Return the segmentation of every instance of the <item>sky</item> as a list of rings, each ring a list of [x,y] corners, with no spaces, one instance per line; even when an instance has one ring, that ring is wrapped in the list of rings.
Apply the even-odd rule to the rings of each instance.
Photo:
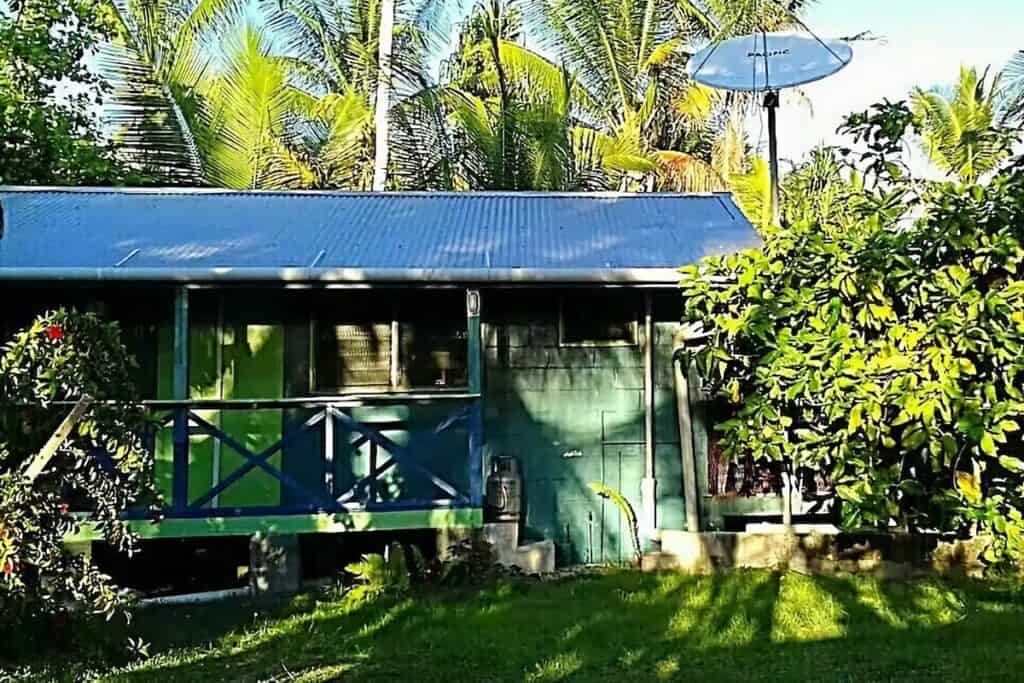
[[[826,80],[804,86],[803,90],[810,100],[811,108],[785,99],[779,113],[779,134],[780,156],[783,160],[797,160],[817,144],[838,144],[844,140],[834,132],[845,114],[862,110],[884,98],[895,100],[904,99],[913,86],[947,85],[955,81],[961,64],[999,68],[1018,50],[1024,49],[1024,0],[820,0],[806,15],[806,23],[821,37],[846,36],[869,30],[884,41],[854,43],[854,59],[847,68]],[[755,119],[748,126],[751,141],[756,144],[761,136],[765,145],[768,132],[761,133],[761,123]]]

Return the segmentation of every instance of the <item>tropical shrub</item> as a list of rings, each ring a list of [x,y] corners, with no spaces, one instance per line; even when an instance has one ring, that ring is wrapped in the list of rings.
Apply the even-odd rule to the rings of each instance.
[[[406,594],[410,590],[411,576],[402,544],[395,542],[390,544],[386,554],[371,553],[363,555],[359,561],[347,565],[344,570],[353,577],[354,582],[348,593],[351,599],[359,601],[372,599],[386,595],[396,597]]]
[[[888,103],[850,118],[848,128],[868,148],[860,160],[868,172],[838,216],[809,211],[793,224],[766,233],[763,248],[711,259],[683,270],[682,283],[687,318],[710,326],[708,342],[693,355],[709,390],[731,401],[735,415],[718,426],[728,455],[751,455],[827,472],[834,484],[845,527],[978,533],[989,540],[985,556],[991,563],[1024,557],[1024,452],[1020,433],[1024,394],[1024,162],[998,171],[987,184],[921,183],[910,179],[894,156],[913,121],[905,105]]]
[[[126,604],[126,596],[86,558],[70,553],[63,540],[81,529],[81,513],[88,510],[104,540],[123,551],[132,551],[136,540],[119,516],[131,505],[154,494],[150,483],[151,459],[140,438],[148,423],[142,407],[131,401],[134,391],[129,372],[133,362],[121,343],[117,326],[91,315],[59,310],[42,315],[4,346],[0,355],[0,607],[10,625],[19,619],[62,613],[77,605],[109,617]],[[29,480],[25,471],[69,411],[69,404],[87,396],[95,399],[38,476]]]
[[[497,562],[497,557],[492,544],[478,534],[474,534],[459,541],[449,547],[445,558],[435,570],[434,575],[439,585],[454,586],[477,584],[513,572]]]

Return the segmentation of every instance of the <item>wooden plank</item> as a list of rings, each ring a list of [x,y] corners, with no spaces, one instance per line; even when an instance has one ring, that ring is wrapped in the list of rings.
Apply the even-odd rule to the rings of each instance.
[[[168,518],[156,525],[148,520],[131,520],[129,526],[143,539],[246,536],[259,532],[274,534],[313,533],[343,533],[365,531],[387,531],[413,529],[477,528],[483,525],[483,512],[481,508],[467,507],[388,511],[254,516],[248,517],[230,517],[226,516],[188,519]],[[100,540],[102,535],[93,523],[87,522],[81,524],[79,533],[65,539],[66,544]]]
[[[258,466],[258,463],[267,461],[276,453],[286,447],[301,435],[324,420],[327,416],[326,411],[321,411],[311,417],[299,427],[289,431],[280,441],[257,453],[247,460],[235,470],[226,476],[209,490],[192,503],[192,507],[200,507],[210,502],[226,489]],[[208,430],[204,428],[199,428],[200,433],[210,434]]]
[[[323,504],[331,505],[333,502],[320,491],[310,491],[304,487],[293,478],[274,467],[267,462],[268,458],[280,447],[280,442],[267,448],[260,454],[255,454],[238,441],[195,414],[190,412],[189,419],[203,431],[229,447],[244,459],[246,465],[253,465],[279,481],[302,499]],[[223,480],[226,482],[240,471],[241,467]],[[217,491],[219,496],[219,485],[210,491]],[[210,495],[209,491],[206,496]]]
[[[25,471],[25,478],[30,482],[34,482],[49,463],[59,449],[70,435],[74,427],[82,418],[92,403],[92,399],[87,396],[82,396],[54,432],[37,455],[30,462]]]
[[[431,482],[438,488],[450,496],[462,499],[467,498],[455,489],[452,485],[439,477],[417,461],[409,449],[400,445],[371,427],[356,420],[349,415],[331,407],[327,410],[344,424],[347,428],[364,436],[372,443],[377,443],[390,454],[392,458],[399,465],[414,471]]]

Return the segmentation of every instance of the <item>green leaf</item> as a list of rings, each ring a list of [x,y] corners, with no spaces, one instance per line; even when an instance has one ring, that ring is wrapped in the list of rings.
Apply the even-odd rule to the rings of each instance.
[[[859,404],[854,407],[850,414],[847,432],[849,434],[853,434],[863,423],[863,415],[864,409],[863,404]]]
[[[1015,473],[1024,473],[1024,461],[1015,457],[1002,455],[1004,456],[999,456],[999,464],[1004,468]]]
[[[957,471],[955,477],[956,488],[962,493],[965,499],[972,504],[976,504],[982,500],[982,494],[980,485],[976,477],[970,473],[961,471]]]

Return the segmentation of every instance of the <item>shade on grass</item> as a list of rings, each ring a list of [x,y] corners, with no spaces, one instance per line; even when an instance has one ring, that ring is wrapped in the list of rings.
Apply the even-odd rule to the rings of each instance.
[[[365,603],[305,596],[263,615],[246,603],[154,609],[142,613],[137,628],[151,644],[152,659],[118,668],[117,661],[73,656],[46,670],[39,659],[31,667],[40,676],[94,677],[123,681],[389,680],[424,681],[693,680],[1014,680],[1024,668],[1024,602],[1013,585],[930,581],[890,584],[862,578],[828,578],[750,571],[707,577],[618,572],[554,582],[513,581],[475,590]]]

